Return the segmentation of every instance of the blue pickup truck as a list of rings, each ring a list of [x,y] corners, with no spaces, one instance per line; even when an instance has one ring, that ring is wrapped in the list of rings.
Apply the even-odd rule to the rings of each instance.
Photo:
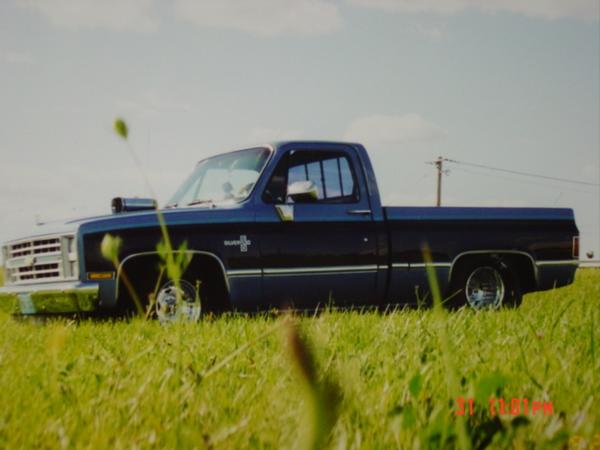
[[[113,214],[41,226],[29,236],[8,242],[2,247],[6,286],[0,289],[0,305],[17,314],[38,314],[124,311],[131,306],[130,291],[122,285],[125,273],[143,302],[152,300],[161,319],[205,311],[253,311],[280,308],[313,309],[321,305],[344,307],[431,303],[426,263],[432,266],[447,304],[456,307],[465,305],[478,309],[520,305],[523,294],[572,284],[578,264],[578,233],[572,209],[526,208],[410,207],[382,207],[374,172],[365,147],[356,143],[292,141],[235,151],[202,160],[161,211],[175,250],[187,242],[186,255],[192,259],[178,283],[166,279],[157,246],[162,237],[153,200],[118,198],[113,201]],[[102,256],[101,245],[107,233],[121,239],[117,265]],[[431,260],[425,263],[423,247],[429,247]]]

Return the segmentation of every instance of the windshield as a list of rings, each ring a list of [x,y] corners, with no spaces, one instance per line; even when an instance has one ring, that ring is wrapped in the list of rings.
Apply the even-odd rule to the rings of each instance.
[[[216,203],[235,203],[245,200],[250,194],[270,154],[270,150],[266,148],[256,148],[235,152],[210,158],[200,162],[192,173],[168,202],[167,207],[186,206]]]

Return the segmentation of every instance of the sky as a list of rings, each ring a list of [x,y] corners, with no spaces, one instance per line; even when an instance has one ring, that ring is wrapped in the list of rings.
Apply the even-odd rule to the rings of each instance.
[[[0,241],[28,233],[35,223],[109,212],[111,197],[150,195],[126,145],[111,129],[115,117],[123,117],[130,127],[130,147],[135,151],[160,201],[166,201],[202,157],[282,139],[350,140],[364,143],[371,155],[384,201],[388,205],[435,205],[435,168],[425,163],[440,156],[465,162],[579,181],[585,185],[521,176],[449,162],[443,180],[443,205],[573,207],[581,234],[581,248],[600,257],[600,61],[599,2],[595,0],[336,0],[0,0]]]

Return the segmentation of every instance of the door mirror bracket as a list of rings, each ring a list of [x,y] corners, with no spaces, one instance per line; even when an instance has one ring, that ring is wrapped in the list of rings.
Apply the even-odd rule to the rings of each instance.
[[[275,209],[276,209],[278,215],[282,222],[290,222],[294,221],[294,207],[293,205],[283,204],[278,204],[280,205],[275,205]]]

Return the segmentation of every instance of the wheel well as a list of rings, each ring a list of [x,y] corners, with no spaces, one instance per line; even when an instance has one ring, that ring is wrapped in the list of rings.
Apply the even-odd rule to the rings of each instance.
[[[461,269],[468,265],[472,265],[479,261],[483,263],[487,261],[494,261],[501,264],[504,264],[513,270],[515,275],[518,279],[520,287],[523,293],[534,291],[536,287],[536,276],[535,267],[532,259],[525,254],[520,253],[498,252],[491,252],[487,253],[466,254],[458,257],[454,262],[450,274],[450,278],[454,274],[459,273]]]
[[[135,255],[123,260],[120,268],[117,289],[117,305],[122,309],[131,309],[134,305],[132,297],[124,282],[125,276],[129,279],[144,306],[150,301],[148,295],[153,292],[168,280],[166,272],[163,268],[164,264],[158,254],[152,253],[151,254]],[[198,281],[200,288],[200,297],[202,302],[203,310],[213,312],[222,312],[231,309],[228,286],[223,267],[217,258],[208,254],[190,252],[192,259],[181,277],[187,280],[196,286]]]

